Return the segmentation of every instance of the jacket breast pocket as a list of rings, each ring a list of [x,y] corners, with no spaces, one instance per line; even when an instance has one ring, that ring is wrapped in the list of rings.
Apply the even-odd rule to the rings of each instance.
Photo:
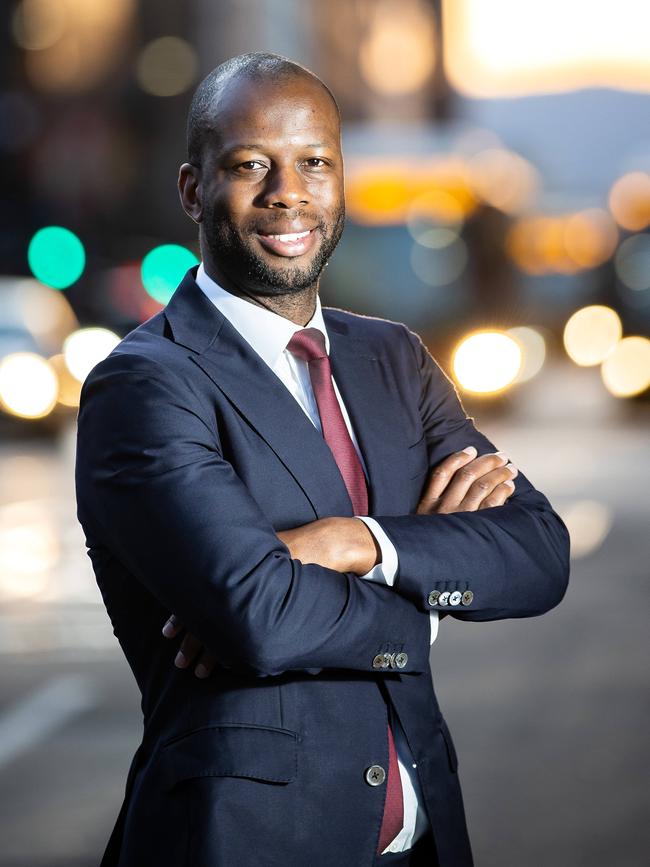
[[[184,780],[206,777],[239,777],[275,783],[288,784],[297,778],[298,746],[298,733],[286,729],[238,724],[221,724],[195,730],[181,735],[166,743],[159,752],[159,770],[164,788],[168,791]]]

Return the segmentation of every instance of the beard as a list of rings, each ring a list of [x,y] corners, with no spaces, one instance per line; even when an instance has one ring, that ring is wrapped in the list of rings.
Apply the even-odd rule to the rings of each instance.
[[[345,209],[342,203],[329,223],[318,222],[316,230],[320,232],[322,241],[308,264],[291,264],[292,258],[287,258],[287,265],[274,267],[254,248],[251,236],[257,228],[254,223],[246,227],[246,234],[242,234],[226,217],[218,216],[210,202],[204,206],[202,229],[203,238],[210,252],[213,261],[225,275],[238,287],[247,286],[260,295],[277,296],[300,292],[315,285],[341,237],[345,220]],[[317,222],[317,217],[299,210],[296,215],[311,223]],[[278,262],[282,261],[282,257],[278,257]]]

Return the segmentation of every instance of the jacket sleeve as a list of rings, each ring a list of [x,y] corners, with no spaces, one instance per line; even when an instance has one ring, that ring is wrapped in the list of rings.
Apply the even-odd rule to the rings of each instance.
[[[565,525],[542,493],[537,491],[519,468],[514,492],[504,505],[471,512],[383,517],[373,514],[395,546],[398,554],[399,570],[395,585],[396,591],[427,611],[433,608],[461,619],[478,621],[539,615],[554,607],[563,599],[569,576],[569,536]],[[427,446],[429,468],[433,467],[450,454],[470,445],[476,446],[479,455],[496,451],[496,446],[477,430],[472,419],[466,415],[454,385],[430,355],[418,335],[404,328],[412,350],[413,366],[412,375],[419,384],[419,408]]]
[[[173,612],[225,666],[262,676],[279,674],[286,670],[351,669],[377,674],[395,669],[404,674],[429,670],[429,620],[412,601],[395,594],[392,588],[294,559],[221,451],[216,426],[209,423],[209,414],[177,374],[146,357],[115,353],[92,370],[83,387],[78,422],[76,477],[78,516],[87,536],[95,537],[168,611]],[[377,666],[377,654],[400,654],[399,665]]]

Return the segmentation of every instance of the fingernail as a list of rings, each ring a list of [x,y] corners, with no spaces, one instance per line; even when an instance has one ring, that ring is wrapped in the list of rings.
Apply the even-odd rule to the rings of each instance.
[[[506,480],[503,484],[514,489],[515,486],[514,481],[510,480]]]
[[[175,657],[174,664],[178,667],[184,667],[187,662],[186,658],[183,652],[179,651]]]
[[[174,628],[171,622],[167,621],[162,630],[164,636],[169,638],[174,637]]]
[[[201,663],[199,663],[196,668],[195,671],[196,676],[200,678],[204,678],[208,676],[209,672],[207,668]]]
[[[500,457],[505,463],[509,460],[508,456],[505,452],[499,451],[495,452],[495,455]]]
[[[513,474],[515,477],[518,473],[518,469],[515,465],[510,462],[506,465],[506,468],[510,470]]]
[[[470,455],[475,456],[477,455],[477,449],[473,446],[469,446],[462,449],[462,452],[466,453]]]

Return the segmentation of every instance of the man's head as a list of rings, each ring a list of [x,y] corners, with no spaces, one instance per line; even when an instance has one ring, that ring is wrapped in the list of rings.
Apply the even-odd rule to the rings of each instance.
[[[338,107],[330,91],[314,74],[301,66],[277,55],[256,53],[238,56],[215,68],[195,91],[188,118],[188,162],[180,166],[179,187],[184,209],[199,224],[202,253],[206,267],[223,285],[262,295],[284,295],[313,287],[340,237],[344,221],[343,168]]]

